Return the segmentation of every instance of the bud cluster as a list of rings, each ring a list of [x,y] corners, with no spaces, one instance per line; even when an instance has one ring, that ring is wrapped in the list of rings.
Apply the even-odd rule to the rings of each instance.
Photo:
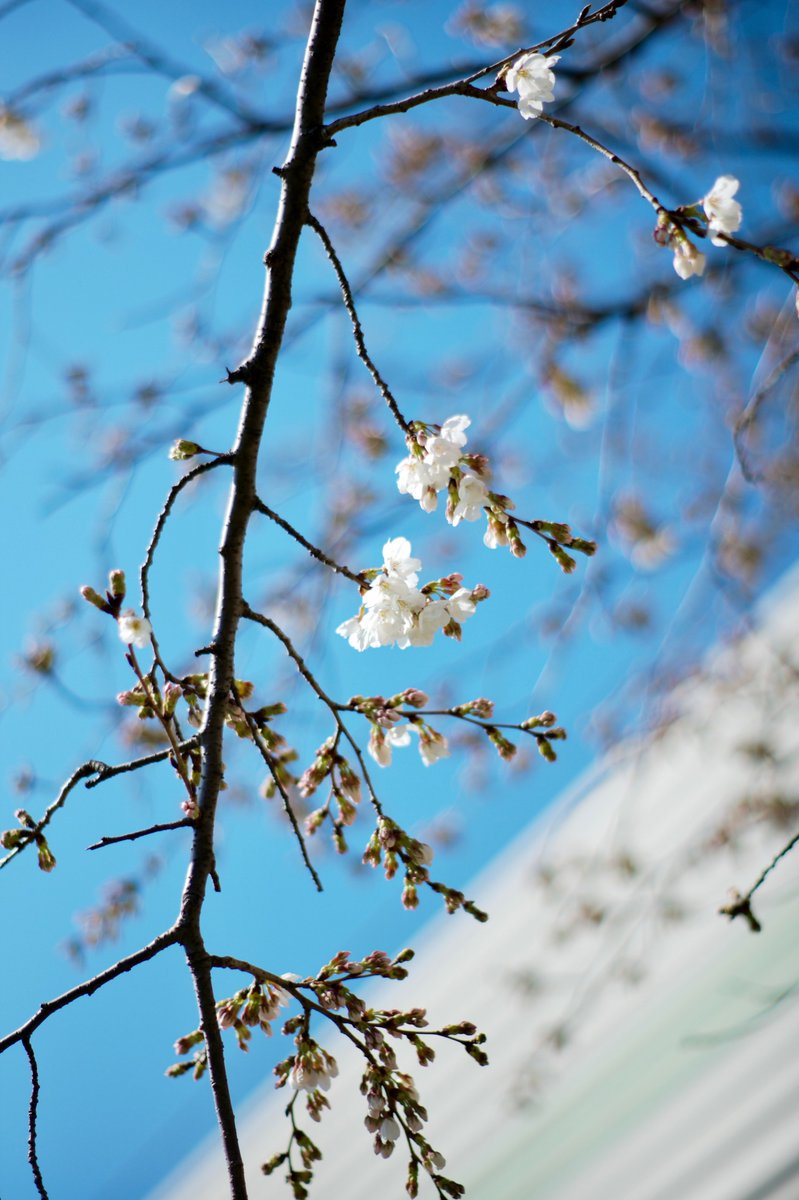
[[[32,842],[37,845],[38,865],[41,870],[47,873],[53,870],[56,864],[56,860],[45,837],[30,814],[25,809],[19,808],[14,814],[19,824],[19,828],[8,829],[0,833],[0,844],[5,849],[13,851],[22,848]]]

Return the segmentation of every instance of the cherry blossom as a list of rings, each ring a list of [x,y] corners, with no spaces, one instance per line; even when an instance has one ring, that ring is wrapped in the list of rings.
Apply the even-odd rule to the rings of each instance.
[[[121,613],[118,618],[118,630],[120,638],[125,644],[135,646],[141,649],[145,649],[151,641],[152,631],[152,626],[146,618],[137,616],[133,609]]]
[[[446,737],[427,726],[426,726],[418,730],[420,738],[419,747],[422,760],[425,766],[430,766],[441,759],[449,756],[450,752]]]
[[[470,418],[462,414],[450,417],[440,427],[432,426],[439,431],[431,433],[424,430],[409,444],[410,454],[395,467],[398,490],[418,500],[425,511],[434,511],[437,506],[437,493],[447,487],[452,470],[458,463],[467,440],[465,430],[471,423]]]
[[[404,537],[389,540],[383,547],[384,564],[381,571],[362,594],[360,612],[340,625],[335,632],[347,639],[351,646],[360,651],[370,647],[396,644],[400,648],[430,645],[437,631],[443,629],[448,636],[459,637],[461,623],[474,613],[477,601],[487,598],[487,590],[481,587],[473,591],[459,586],[462,577],[451,576],[427,585],[423,591],[416,586],[418,579],[416,571],[421,561],[412,557],[410,543]]]
[[[687,279],[694,275],[702,275],[705,268],[705,255],[700,252],[686,236],[682,235],[676,237],[674,241],[674,256],[673,263],[675,271],[681,279]]]
[[[453,526],[457,526],[461,520],[474,521],[480,519],[484,508],[488,503],[488,489],[485,484],[478,476],[468,473],[463,473],[458,485],[458,499],[450,516],[448,512],[448,519]]]
[[[733,198],[740,185],[738,179],[730,175],[718,177],[710,190],[701,201],[708,219],[708,231],[712,234],[716,233],[731,234],[738,230],[742,222],[742,206]],[[724,239],[711,235],[711,240],[714,245],[721,246],[725,244]]]
[[[369,742],[367,748],[370,755],[381,767],[387,767],[391,765],[393,748],[410,744],[410,733],[408,724],[402,724],[386,729],[376,725],[372,726]]]
[[[528,119],[537,117],[542,113],[543,103],[554,100],[555,75],[552,68],[559,60],[559,55],[546,57],[537,52],[533,52],[518,58],[507,72],[505,78],[507,90],[519,92],[518,109],[523,118]]]

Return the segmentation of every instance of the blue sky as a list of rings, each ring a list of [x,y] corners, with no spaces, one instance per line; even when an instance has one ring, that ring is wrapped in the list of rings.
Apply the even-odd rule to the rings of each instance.
[[[703,558],[719,495],[733,464],[725,400],[744,399],[763,377],[766,352],[735,332],[756,303],[783,313],[792,301],[784,277],[755,265],[740,292],[723,276],[686,289],[682,318],[707,331],[727,304],[730,360],[708,367],[684,362],[693,342],[662,323],[634,332],[618,321],[561,350],[560,364],[587,383],[598,413],[588,431],[573,430],[558,416],[537,375],[538,338],[518,314],[487,304],[391,303],[402,283],[389,274],[358,299],[371,353],[393,385],[406,417],[437,421],[464,410],[473,418],[470,447],[488,449],[521,515],[566,519],[601,542],[600,554],[567,579],[535,544],[522,562],[482,547],[478,526],[450,527],[395,492],[391,478],[404,447],[353,352],[345,315],[317,304],[335,290],[329,266],[309,234],[301,249],[289,350],[280,367],[262,464],[261,495],[313,539],[326,525],[331,498],[355,484],[375,489],[345,529],[349,566],[377,566],[386,537],[409,536],[429,578],[454,570],[493,589],[458,643],[442,640],[433,651],[355,653],[331,632],[358,607],[353,584],[335,579],[319,599],[320,574],[278,530],[254,521],[247,559],[248,594],[298,637],[324,687],[338,699],[419,685],[449,703],[489,694],[506,721],[551,707],[570,731],[557,764],[519,773],[492,759],[454,757],[427,770],[410,747],[378,779],[386,808],[419,836],[455,835],[436,857],[439,876],[459,886],[594,760],[598,710],[613,695],[623,725],[650,716],[660,672],[705,648],[737,618],[726,591],[712,588]],[[252,182],[239,219],[178,235],[170,211],[221,194],[207,160],[166,175],[71,230],[0,296],[6,585],[0,727],[6,786],[5,828],[20,802],[37,815],[84,759],[124,760],[115,694],[131,682],[111,623],[75,599],[81,583],[101,587],[109,567],[125,568],[132,586],[156,514],[177,474],[166,449],[181,434],[223,450],[234,436],[240,393],[218,382],[246,347],[256,320],[278,185],[269,169],[286,151],[282,135],[223,160],[227,170],[246,166]],[[168,955],[46,1023],[34,1040],[42,1075],[40,1156],[45,1177],[62,1200],[141,1196],[214,1124],[207,1087],[164,1077],[175,1038],[197,1024],[191,987],[178,955]],[[167,766],[74,795],[51,828],[58,869],[45,877],[25,855],[0,875],[6,903],[6,982],[0,993],[0,1027],[11,1029],[52,996],[163,930],[175,916],[188,844],[182,833],[87,854],[96,838],[177,818],[179,801]],[[462,265],[464,227],[511,236],[497,253],[496,280],[526,294],[542,282],[549,299],[575,282],[597,301],[620,295],[633,262],[636,280],[674,282],[668,254],[649,241],[653,214],[631,193],[600,178],[585,148],[562,150],[547,132],[528,150],[517,114],[480,108],[469,131],[521,145],[508,192],[475,208],[472,191],[452,200],[419,239],[420,262],[453,279]],[[343,946],[358,954],[405,945],[435,908],[427,896],[415,914],[402,911],[398,888],[355,866],[371,829],[365,814],[351,833],[352,863],[319,853],[325,893],[318,897],[275,810],[259,797],[259,765],[238,745],[229,750],[232,785],[220,822],[219,865],[224,890],[206,909],[208,943],[277,971],[312,972]],[[694,38],[638,61],[625,84],[604,80],[580,113],[627,139],[625,85],[641,104],[647,78],[678,71],[673,114],[721,132],[700,160],[649,156],[669,204],[694,200],[725,169],[740,174],[750,231],[774,227],[776,187],[787,172],[776,154],[729,145],[745,99]],[[64,101],[84,95],[77,84],[29,112],[45,142],[31,162],[0,162],[0,209],[71,192],[77,159],[95,155],[99,178],[149,148],[125,135],[134,119],[162,122],[169,112],[168,79],[124,73],[102,81],[85,128],[58,115]],[[223,469],[201,482],[167,531],[153,577],[157,632],[170,662],[185,671],[206,635],[225,485]],[[352,5],[346,46],[361,53],[373,84],[440,61],[493,57],[445,31],[454,6],[443,2],[421,6]],[[5,96],[31,78],[98,52],[110,39],[69,6],[43,0],[25,5],[3,21],[0,72]],[[383,231],[399,230],[415,203],[381,180],[387,152],[376,127],[345,134],[319,181],[324,198],[354,184],[374,189],[374,221],[339,247],[353,279],[372,261]],[[263,7],[243,0],[220,13],[217,5],[172,6],[136,5],[135,25],[190,70],[209,71],[208,39],[260,26]],[[262,703],[284,698],[290,710],[277,724],[307,764],[329,728],[263,630],[242,635],[238,674],[254,680]],[[626,489],[643,493],[667,519],[679,550],[655,574],[636,571],[606,528],[611,499]],[[97,904],[109,879],[147,877],[137,915],[78,969],[62,952],[79,913]],[[0,1197],[35,1196],[25,1153],[29,1078],[24,1055],[15,1049],[0,1061],[0,1100],[10,1149],[0,1168]],[[745,5],[734,48],[741,71],[758,71],[796,18],[790,5]],[[244,74],[240,94],[272,116],[289,115],[301,41],[292,35],[265,68]],[[362,394],[389,450],[376,463],[359,456],[344,438],[343,402]],[[788,125],[792,107],[782,66],[747,94],[753,120]],[[230,1056],[235,1095],[245,1096],[286,1052],[276,1043]],[[551,171],[569,170],[582,218],[553,209],[541,180],[524,190],[539,152]],[[40,681],[18,665],[29,643],[53,640],[56,676]],[[463,133],[462,101],[420,114],[413,128]],[[625,604],[651,607],[652,624],[643,636],[609,619]],[[533,36],[553,32],[573,15],[572,5],[553,4],[532,23]],[[762,588],[792,560],[795,545],[786,536],[759,579]],[[91,402],[79,403],[76,369],[87,371]],[[160,399],[148,407],[134,394],[156,383]],[[12,783],[25,769],[34,783],[21,799]],[[626,695],[623,688],[648,665],[652,677]],[[220,118],[204,111],[197,127],[212,132]],[[283,572],[302,568],[290,588]]]

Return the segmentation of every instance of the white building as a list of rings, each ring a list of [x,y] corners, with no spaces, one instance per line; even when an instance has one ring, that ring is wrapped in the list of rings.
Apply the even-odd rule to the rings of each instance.
[[[453,1047],[442,1046],[435,1064],[423,1070],[408,1062],[431,1117],[426,1134],[448,1159],[447,1174],[466,1184],[468,1200],[797,1200],[799,1187],[799,849],[779,863],[752,901],[764,930],[755,935],[741,918],[731,923],[717,913],[732,884],[745,892],[799,826],[799,662],[792,666],[796,624],[795,583],[773,599],[757,633],[717,656],[705,676],[682,689],[679,716],[647,746],[631,746],[584,781],[513,843],[468,890],[492,915],[488,925],[442,917],[432,922],[405,984],[381,987],[369,995],[389,1008],[425,1002],[433,1025],[469,1018],[487,1033],[491,1065],[482,1069]],[[362,1064],[328,1039],[342,1070],[329,1092],[332,1108],[320,1125],[302,1121],[325,1153],[310,1192],[321,1200],[402,1200],[407,1162],[400,1148],[388,1162],[373,1156],[357,1084]],[[253,1200],[291,1195],[279,1172],[266,1180],[258,1165],[286,1145],[285,1096],[268,1085],[239,1121]],[[149,1200],[223,1200],[228,1188],[217,1140],[174,1174]],[[435,1196],[432,1184],[421,1181],[420,1196]]]

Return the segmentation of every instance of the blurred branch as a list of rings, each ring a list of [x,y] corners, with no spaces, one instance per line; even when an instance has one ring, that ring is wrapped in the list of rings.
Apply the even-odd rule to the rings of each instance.
[[[731,921],[740,916],[746,920],[752,932],[761,932],[762,926],[751,909],[751,901],[754,894],[762,885],[781,860],[788,855],[799,842],[799,833],[796,833],[774,857],[761,873],[748,892],[742,895],[736,890],[732,889],[730,902],[719,909],[719,914],[728,916]]]

